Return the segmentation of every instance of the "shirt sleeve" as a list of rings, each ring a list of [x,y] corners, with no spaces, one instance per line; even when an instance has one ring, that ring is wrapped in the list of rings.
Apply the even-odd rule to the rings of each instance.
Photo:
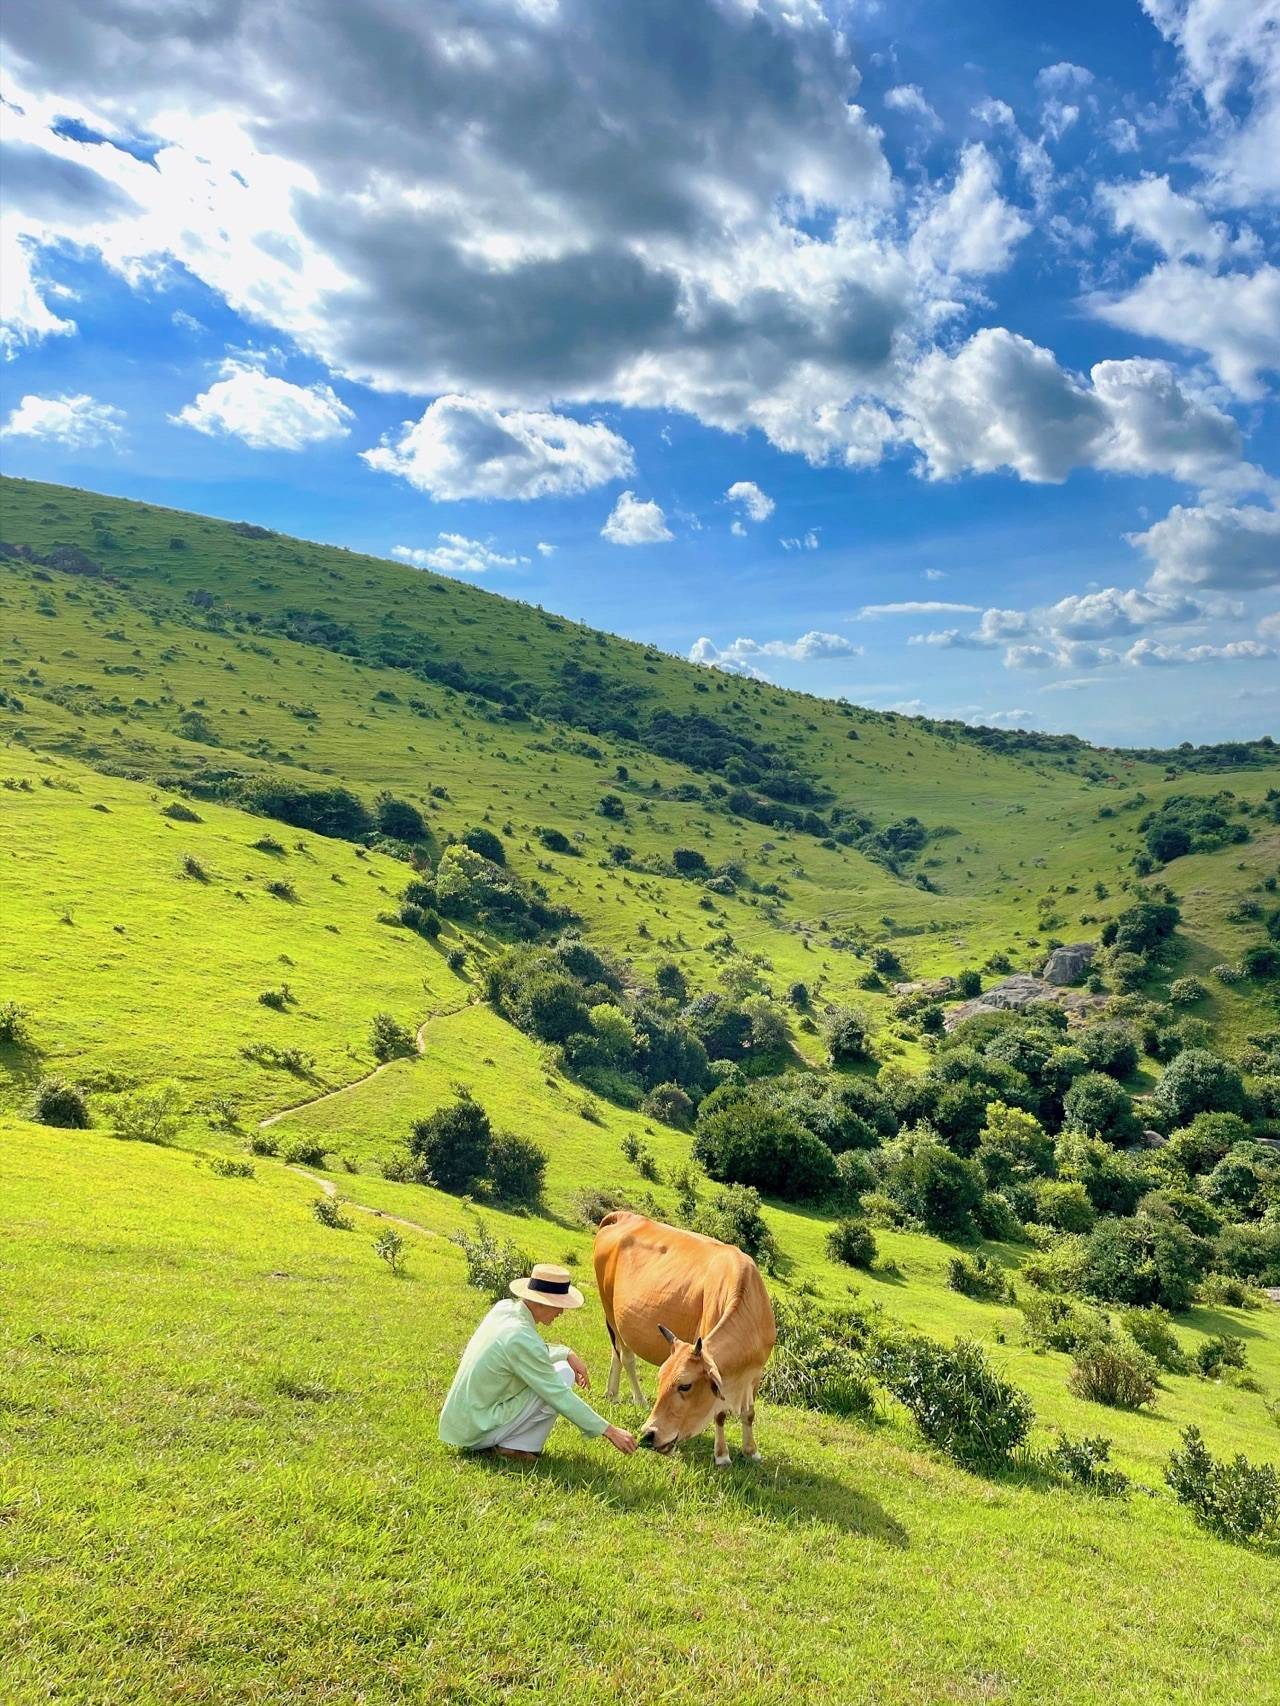
[[[518,1378],[558,1413],[573,1423],[588,1437],[599,1437],[609,1424],[569,1388],[564,1386],[554,1367],[552,1357],[540,1340],[537,1344],[530,1343],[523,1335],[508,1340],[506,1350],[509,1366]]]

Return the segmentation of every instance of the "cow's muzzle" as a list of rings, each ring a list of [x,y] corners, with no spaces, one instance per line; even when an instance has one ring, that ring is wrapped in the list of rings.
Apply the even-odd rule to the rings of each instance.
[[[675,1437],[664,1443],[660,1444],[657,1438],[656,1429],[648,1428],[641,1433],[639,1440],[640,1446],[645,1449],[651,1449],[662,1455],[669,1454],[678,1442]]]

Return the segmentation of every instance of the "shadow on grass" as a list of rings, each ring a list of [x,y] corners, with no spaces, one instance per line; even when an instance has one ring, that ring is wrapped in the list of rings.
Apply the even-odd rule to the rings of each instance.
[[[1201,1331],[1211,1335],[1230,1336],[1245,1338],[1261,1338],[1267,1336],[1245,1319],[1240,1318],[1240,1313],[1227,1314],[1212,1306],[1195,1305],[1189,1312],[1174,1318],[1174,1325]]]
[[[714,1467],[709,1437],[684,1446],[672,1477],[656,1485],[648,1467],[648,1457],[637,1474],[622,1460],[593,1462],[558,1456],[552,1448],[530,1472],[568,1492],[587,1493],[611,1511],[664,1512],[672,1514],[714,1508],[795,1528],[832,1527],[900,1550],[909,1547],[909,1534],[870,1492],[777,1453],[754,1465],[735,1455],[730,1469]],[[476,1458],[476,1467],[490,1474],[508,1475],[514,1466],[497,1458]]]

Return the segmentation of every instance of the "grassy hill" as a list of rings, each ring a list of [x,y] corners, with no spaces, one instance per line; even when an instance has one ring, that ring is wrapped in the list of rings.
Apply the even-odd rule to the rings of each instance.
[[[0,1044],[0,1576],[5,1682],[18,1701],[659,1701],[706,1688],[747,1701],[1266,1700],[1273,1685],[1275,1545],[1236,1547],[1196,1527],[1163,1486],[1163,1463],[1190,1422],[1218,1455],[1280,1464],[1280,1310],[1199,1303],[1173,1319],[1185,1356],[1225,1333],[1244,1341],[1248,1379],[1165,1373],[1154,1406],[1119,1411],[1073,1395],[1070,1353],[1038,1348],[1023,1310],[1037,1243],[988,1240],[979,1247],[1016,1281],[1018,1302],[976,1302],[947,1283],[957,1246],[912,1225],[877,1227],[878,1261],[856,1274],[826,1255],[833,1205],[768,1200],[775,1297],[798,1308],[856,1306],[889,1328],[978,1339],[1035,1405],[1034,1453],[1057,1437],[1104,1434],[1137,1491],[1118,1502],[1065,1486],[1029,1458],[997,1474],[970,1474],[925,1446],[904,1410],[884,1396],[859,1420],[775,1404],[762,1410],[763,1464],[716,1474],[705,1439],[670,1460],[616,1458],[559,1428],[536,1474],[459,1462],[435,1443],[434,1418],[457,1356],[484,1304],[450,1235],[475,1227],[467,1199],[388,1177],[414,1123],[466,1093],[547,1153],[545,1189],[531,1208],[481,1205],[484,1223],[531,1254],[591,1272],[587,1191],[642,1201],[674,1219],[691,1135],[581,1082],[556,1050],[505,1020],[486,996],[513,932],[460,910],[431,939],[401,921],[401,891],[469,829],[497,834],[511,879],[624,964],[627,1001],[673,964],[693,995],[754,992],[788,1017],[787,1047],[738,1069],[829,1084],[897,1082],[936,1070],[941,1055],[894,981],[1039,968],[1052,942],[1094,939],[1141,898],[1146,817],[1171,798],[1233,795],[1225,813],[1247,838],[1172,858],[1149,878],[1176,891],[1181,917],[1171,949],[1112,1010],[1139,1032],[1178,976],[1203,980],[1193,1015],[1258,1097],[1265,1037],[1280,1027],[1274,978],[1211,975],[1263,940],[1280,862],[1272,749],[1136,755],[970,734],[729,678],[444,578],[317,545],[64,488],[4,481],[0,569],[0,915],[7,1000],[26,1009],[25,1034]],[[387,792],[422,813],[424,837],[322,833],[249,809],[264,778],[285,792],[344,787],[371,811]],[[178,1084],[178,1131],[165,1145],[122,1141],[111,1130],[119,1096],[166,1079]],[[819,1024],[833,1002],[868,1013],[874,1059],[832,1075]],[[93,1128],[55,1130],[28,1119],[36,1083],[57,1074],[86,1088]],[[391,1013],[421,1051],[380,1065],[370,1040],[374,1015]],[[603,1386],[607,1344],[592,1294],[572,1333]],[[407,1240],[408,1274],[396,1280],[372,1249],[392,1216]],[[324,1188],[348,1198],[349,1231],[322,1226],[311,1207]],[[1168,1062],[1142,1054],[1125,1088],[1149,1094]],[[708,873],[679,874],[674,850],[702,852]],[[869,976],[885,948],[901,969]]]

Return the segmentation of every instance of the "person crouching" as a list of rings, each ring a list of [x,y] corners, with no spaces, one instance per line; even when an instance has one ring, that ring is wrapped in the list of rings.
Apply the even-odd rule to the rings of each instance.
[[[632,1434],[605,1421],[573,1389],[589,1390],[590,1381],[585,1362],[566,1345],[544,1343],[536,1327],[554,1324],[565,1311],[579,1309],[585,1300],[565,1269],[551,1264],[537,1264],[530,1275],[510,1282],[511,1298],[501,1300],[492,1307],[469,1340],[438,1419],[441,1442],[471,1453],[487,1452],[525,1463],[536,1461],[558,1416],[573,1422],[586,1437],[602,1437],[626,1456],[635,1451],[637,1442]]]

